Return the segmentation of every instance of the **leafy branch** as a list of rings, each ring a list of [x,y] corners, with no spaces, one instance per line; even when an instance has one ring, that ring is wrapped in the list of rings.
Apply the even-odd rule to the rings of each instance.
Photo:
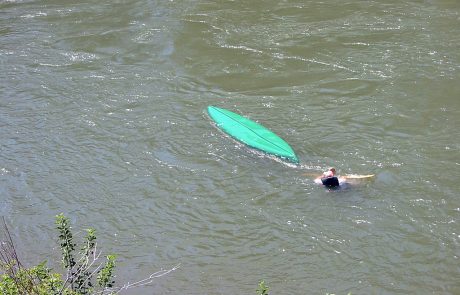
[[[101,251],[97,251],[96,232],[93,228],[87,229],[82,245],[79,251],[75,254],[77,245],[74,241],[69,219],[62,214],[58,214],[55,221],[56,227],[59,233],[58,238],[62,256],[62,264],[64,268],[65,280],[60,273],[53,273],[50,268],[46,267],[46,261],[36,266],[29,268],[24,267],[18,258],[11,235],[3,217],[3,224],[5,237],[0,244],[0,272],[0,294],[18,295],[22,294],[39,295],[100,295],[117,294],[127,289],[150,284],[154,279],[167,274],[177,269],[179,265],[168,270],[164,270],[154,273],[147,278],[134,283],[127,283],[120,287],[115,287],[114,275],[116,255],[107,255],[105,262],[100,262]]]

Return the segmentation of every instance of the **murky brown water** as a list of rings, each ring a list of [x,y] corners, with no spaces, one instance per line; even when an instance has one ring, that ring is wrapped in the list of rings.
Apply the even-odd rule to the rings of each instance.
[[[259,280],[264,279],[274,294],[459,294],[460,218],[457,184],[460,174],[460,74],[460,1],[318,1],[92,1],[76,4],[59,1],[0,1],[0,214],[6,217],[25,262],[60,259],[55,240],[54,215],[63,212],[70,217],[76,229],[92,226],[97,229],[103,251],[118,253],[118,282],[134,281],[158,270],[180,264],[180,268],[145,288],[131,290],[128,294],[254,294]],[[269,127],[292,145],[302,164],[295,167],[256,153],[223,135],[211,123],[204,109],[211,104],[239,112]],[[375,179],[334,193],[315,185],[308,174],[332,165],[341,173],[376,174]]]

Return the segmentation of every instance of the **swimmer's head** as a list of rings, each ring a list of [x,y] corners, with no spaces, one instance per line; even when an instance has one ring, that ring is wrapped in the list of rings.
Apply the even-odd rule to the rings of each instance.
[[[335,175],[335,173],[336,171],[334,167],[329,167],[327,171],[323,173],[323,177],[329,178],[330,177],[334,177]]]

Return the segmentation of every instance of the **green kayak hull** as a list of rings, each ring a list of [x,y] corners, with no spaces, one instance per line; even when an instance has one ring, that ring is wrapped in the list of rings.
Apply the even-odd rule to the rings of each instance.
[[[286,141],[265,127],[251,120],[233,112],[213,106],[207,106],[208,113],[220,129],[239,141],[251,147],[262,151],[288,160],[298,165],[299,161],[293,150]]]

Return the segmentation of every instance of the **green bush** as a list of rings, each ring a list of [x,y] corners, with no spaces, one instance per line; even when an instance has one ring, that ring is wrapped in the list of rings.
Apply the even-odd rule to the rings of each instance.
[[[264,280],[260,281],[257,290],[256,288],[257,295],[267,295],[269,294],[268,292],[269,288],[266,284],[265,286],[265,282],[263,281]]]
[[[0,277],[0,294],[11,295],[29,294],[38,295],[56,295],[60,294],[67,295],[110,294],[114,293],[113,286],[114,286],[113,273],[115,266],[115,255],[107,255],[105,264],[98,261],[99,255],[95,252],[96,246],[96,234],[94,229],[87,229],[85,238],[80,251],[76,253],[75,247],[77,246],[73,240],[73,236],[68,218],[62,214],[56,215],[56,226],[58,230],[60,247],[62,254],[62,263],[65,271],[65,275],[54,272],[46,266],[46,262],[43,262],[36,266],[29,268],[24,267],[21,263],[16,253],[12,239],[5,222],[4,225],[7,238],[2,244],[0,250],[0,269],[3,273]],[[76,254],[79,256],[76,260]]]

